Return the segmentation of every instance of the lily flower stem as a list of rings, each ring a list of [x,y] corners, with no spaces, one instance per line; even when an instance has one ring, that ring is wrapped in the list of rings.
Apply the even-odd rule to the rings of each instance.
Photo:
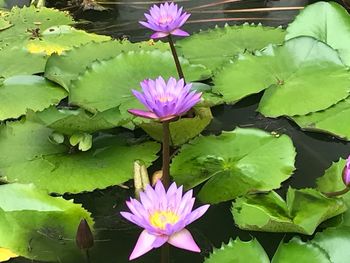
[[[85,249],[85,255],[86,263],[91,263],[90,252],[89,254],[89,249]]]
[[[166,189],[169,187],[170,183],[170,171],[169,173],[170,167],[169,169],[170,163],[170,136],[169,121],[165,121],[162,123],[163,127],[163,137],[162,162],[163,160],[162,167],[162,180],[163,184]]]
[[[161,263],[169,263],[170,261],[170,248],[168,244],[164,244],[161,248]]]
[[[350,191],[350,187],[346,187],[346,188],[340,191],[327,193],[322,193],[328,197],[334,197],[338,196],[343,195]]]
[[[180,79],[184,79],[185,80],[184,76],[179,59],[177,53],[174,43],[173,39],[172,38],[170,34],[168,37],[168,40],[172,53],[175,63],[177,69],[178,75]]]

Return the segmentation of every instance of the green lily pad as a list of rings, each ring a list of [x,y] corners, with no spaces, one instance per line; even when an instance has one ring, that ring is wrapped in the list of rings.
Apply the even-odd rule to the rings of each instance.
[[[290,177],[294,169],[295,151],[291,140],[287,135],[283,135],[276,137],[266,132],[256,129],[244,129],[238,128],[230,132],[224,132],[219,136],[201,136],[191,141],[180,149],[180,151],[171,164],[171,174],[177,183],[187,188],[192,188],[206,181],[198,195],[201,200],[205,202],[216,203],[229,200],[245,194],[249,192],[264,191],[275,189],[280,187],[281,183]]]
[[[223,95],[224,100],[229,103],[235,102],[251,94],[257,93],[265,89],[266,90],[260,102],[258,110],[266,116],[270,117],[302,115],[312,112],[323,110],[346,98],[349,94],[350,88],[349,81],[350,75],[348,70],[339,58],[338,53],[327,45],[310,37],[299,37],[288,41],[282,46],[271,46],[253,56],[248,54],[240,56],[235,63],[228,65],[219,73],[214,78],[214,86],[213,91]],[[303,94],[302,98],[299,94]]]
[[[30,40],[25,44],[25,48],[31,53],[43,53],[49,55],[56,53],[59,55],[75,46],[77,46],[91,42],[100,42],[110,40],[110,36],[99,35],[86,32],[82,30],[78,30],[70,26],[64,25],[59,26],[54,26],[49,28],[42,32],[41,37]]]
[[[170,128],[170,141],[171,145],[177,146],[183,144],[189,140],[200,134],[209,124],[213,118],[211,113],[210,108],[198,108],[195,110],[196,114],[194,118],[181,118],[174,122],[170,122],[169,126]],[[163,139],[163,131],[162,124],[157,122],[145,122],[138,125],[144,130],[154,139],[161,142]]]
[[[120,184],[132,178],[133,174],[133,164],[135,160],[140,160],[144,162],[147,167],[157,158],[156,154],[159,150],[159,144],[152,142],[147,142],[136,144],[120,136],[104,135],[102,134],[94,139],[92,148],[88,152],[75,151],[69,147],[61,144],[52,144],[49,140],[49,136],[52,134],[53,130],[34,122],[27,121],[25,122],[16,122],[5,125],[0,129],[0,138],[6,138],[0,141],[0,152],[3,151],[0,158],[0,170],[1,180],[8,183],[18,182],[21,183],[32,183],[39,188],[44,189],[51,193],[55,193],[62,194],[67,192],[72,193],[78,193],[84,191],[91,191],[97,188],[101,189],[110,186]]]
[[[8,28],[12,26],[12,24],[6,20],[0,15],[0,31]]]
[[[345,186],[342,180],[342,173],[344,166],[345,168],[346,160],[341,158],[336,162],[332,163],[332,165],[327,169],[322,177],[318,178],[316,182],[317,184],[317,189],[322,192],[328,193],[332,192],[336,192],[344,190]],[[346,226],[350,226],[350,210],[347,210],[346,212],[342,214],[341,219],[340,225]],[[347,193],[341,196],[349,208],[350,206],[350,192]]]
[[[28,108],[34,111],[43,110],[51,105],[58,104],[67,94],[65,90],[41,77],[37,76],[15,76],[5,80],[0,87],[0,120],[19,117],[25,114]]]
[[[228,244],[223,244],[220,249],[214,249],[213,253],[210,254],[209,258],[205,259],[204,263],[247,263],[245,262],[254,263],[270,263],[269,259],[265,251],[258,241],[255,239],[246,242],[241,240],[238,238],[235,240],[230,240]]]
[[[286,39],[289,39],[300,36],[310,36],[326,43],[330,46],[338,51],[344,63],[350,66],[350,17],[346,9],[339,4],[334,2],[319,2],[308,6],[303,10],[300,13],[292,23],[288,26],[287,31]]]
[[[108,60],[94,62],[89,69],[74,82],[70,90],[70,94],[69,99],[71,104],[80,106],[92,112],[103,111],[120,106],[124,104],[120,110],[125,113],[128,108],[141,107],[141,105],[133,95],[131,89],[139,89],[139,83],[147,78],[155,78],[161,76],[166,79],[172,76],[177,76],[176,68],[174,64],[171,52],[163,52],[156,50],[151,52],[131,52],[123,54]],[[189,81],[205,79],[209,77],[210,73],[204,66],[191,64],[186,60],[180,58],[186,78]]]
[[[118,41],[111,40],[113,41],[97,42],[92,42],[72,49],[61,55],[54,54],[48,59],[45,71],[45,77],[53,81],[58,83],[68,90],[70,86],[71,81],[77,79],[79,75],[85,71],[94,61],[99,60],[99,61],[112,58],[123,52],[144,50],[144,51],[157,49],[165,51],[169,49],[168,45],[159,41],[158,42],[148,41],[146,42],[132,43],[126,40]]]
[[[32,185],[10,184],[10,185],[0,185],[0,227],[1,231],[0,240],[0,247],[6,247],[16,254],[36,261],[69,262],[80,262],[84,261],[83,255],[74,242],[77,229],[81,219],[85,218],[91,227],[94,225],[89,213],[78,204],[59,198],[49,196],[45,191],[41,191],[37,189]]]
[[[346,99],[322,111],[315,112],[307,115],[299,116],[293,116],[292,120],[296,122],[303,130],[321,132],[327,133],[335,136],[341,139],[350,140],[350,128],[348,124],[348,121],[350,117],[350,99]]]
[[[305,189],[297,190],[289,188],[286,203],[276,192],[271,192],[266,194],[248,195],[236,199],[232,209],[232,213],[236,224],[242,229],[258,231],[281,232],[294,232],[308,235],[312,235],[319,224],[328,219],[336,216],[347,210],[346,204],[342,199],[328,198],[317,191],[313,189]]]
[[[315,245],[319,247],[328,254],[331,263],[343,263],[347,262],[350,256],[350,252],[349,248],[350,244],[350,227],[346,226],[342,226],[344,227],[329,228],[320,233],[317,233],[315,237],[312,241]]]
[[[41,112],[34,113],[28,113],[26,117],[41,123],[46,126],[60,133],[67,135],[72,135],[76,133],[92,133],[103,130],[110,129],[115,127],[124,125],[132,119],[131,115],[124,119],[118,108],[114,108],[100,113],[92,114],[82,109],[75,109],[51,107]]]
[[[66,25],[73,24],[74,21],[68,12],[63,12],[56,9],[46,8],[36,8],[33,6],[28,7],[24,6],[23,8],[13,7],[11,11],[2,16],[4,19],[13,25],[7,29],[0,32],[0,47],[6,44],[11,44],[12,42],[16,42],[20,39],[28,39],[31,37],[35,37],[32,32],[34,30],[38,30],[39,34],[50,27],[60,25]]]
[[[293,263],[297,262],[318,263],[333,263],[329,258],[328,254],[318,246],[312,243],[307,243],[300,240],[300,238],[295,237],[287,243],[281,243],[276,252],[271,262],[272,263]]]
[[[282,44],[285,36],[285,31],[280,28],[264,27],[266,26],[245,24],[240,26],[226,26],[222,28],[211,29],[194,34],[177,42],[176,46],[179,53],[188,59],[193,63],[202,64],[211,69],[216,69],[226,62],[232,60],[237,54],[245,52],[246,50],[250,51],[259,50],[271,43],[274,44]]]

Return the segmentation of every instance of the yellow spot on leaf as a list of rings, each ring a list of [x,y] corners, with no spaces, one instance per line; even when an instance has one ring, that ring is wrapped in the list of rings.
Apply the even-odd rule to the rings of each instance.
[[[61,55],[64,51],[69,49],[69,47],[63,46],[56,44],[52,43],[40,42],[32,42],[27,45],[27,47],[28,51],[33,54],[42,53],[46,53],[44,54],[50,55],[54,53],[56,53],[59,55]]]
[[[15,254],[9,250],[4,248],[0,248],[0,262],[4,262],[7,261],[12,258],[17,257],[19,256]]]

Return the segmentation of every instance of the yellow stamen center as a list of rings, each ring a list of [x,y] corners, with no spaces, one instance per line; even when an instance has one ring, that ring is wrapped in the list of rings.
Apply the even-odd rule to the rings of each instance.
[[[179,220],[179,216],[173,212],[171,211],[156,211],[150,216],[149,220],[151,225],[157,228],[164,230],[166,225],[168,224],[172,225],[176,224]]]

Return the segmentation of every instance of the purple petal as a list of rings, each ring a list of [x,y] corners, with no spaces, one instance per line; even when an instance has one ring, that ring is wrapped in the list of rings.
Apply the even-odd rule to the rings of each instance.
[[[154,39],[163,38],[168,36],[170,34],[167,32],[156,32],[150,36],[152,37],[150,38]]]
[[[181,231],[177,232],[170,236],[168,243],[176,247],[187,250],[195,252],[199,252],[201,251],[197,244],[195,242],[190,232],[186,229],[182,229]]]
[[[159,235],[161,236],[157,236],[156,240],[154,241],[152,245],[154,249],[155,248],[158,248],[165,244],[168,240],[168,236],[164,235]]]
[[[191,35],[187,32],[178,28],[170,32],[170,34],[180,36],[187,36]]]
[[[145,229],[140,235],[132,253],[129,258],[129,260],[132,260],[139,257],[153,249],[153,244],[155,241],[157,237],[154,235],[149,234]]]
[[[190,224],[202,216],[203,216],[204,212],[205,214],[206,212],[210,206],[211,205],[204,205],[200,207],[191,212],[190,214],[186,219],[186,225]]]
[[[128,112],[136,116],[137,116],[150,119],[158,119],[159,117],[155,114],[152,112],[142,110],[134,109],[129,109]]]

